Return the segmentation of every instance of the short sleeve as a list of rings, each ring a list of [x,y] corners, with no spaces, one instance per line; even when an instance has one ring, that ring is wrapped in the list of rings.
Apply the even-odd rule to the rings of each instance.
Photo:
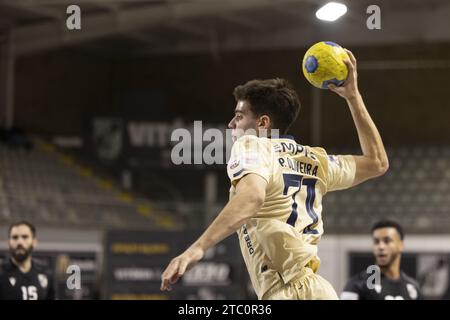
[[[344,288],[343,292],[341,294],[340,299],[343,300],[360,300],[361,298],[360,281],[358,276],[354,276],[349,280]]]
[[[233,145],[230,158],[228,162],[227,169],[228,176],[232,184],[235,185],[237,181],[247,174],[252,173],[257,174],[269,182],[273,171],[273,156],[272,145],[269,139],[256,137],[256,136],[247,135],[239,138]]]
[[[48,274],[48,278],[49,282],[47,295],[46,300],[54,300],[56,299],[55,288],[53,279],[52,274]]]
[[[353,155],[328,155],[328,169],[327,190],[332,191],[346,189],[352,186],[355,178],[356,164]]]

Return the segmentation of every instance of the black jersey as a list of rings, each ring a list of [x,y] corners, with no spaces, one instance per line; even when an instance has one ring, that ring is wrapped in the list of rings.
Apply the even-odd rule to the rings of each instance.
[[[37,261],[33,260],[31,268],[27,273],[23,273],[19,268],[8,259],[0,267],[0,299],[7,300],[38,300],[55,299],[53,280],[50,273],[42,264]]]
[[[412,278],[408,276],[403,272],[400,273],[400,278],[397,280],[392,280],[388,278],[382,273],[381,274],[379,284],[368,285],[368,282],[371,282],[369,278],[371,274],[364,271],[359,274],[351,278],[346,285],[341,295],[341,299],[348,300],[414,300],[421,299],[420,289],[418,283]]]

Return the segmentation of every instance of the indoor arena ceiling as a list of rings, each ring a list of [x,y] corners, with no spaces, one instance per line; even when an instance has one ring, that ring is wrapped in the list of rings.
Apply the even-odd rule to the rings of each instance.
[[[203,52],[304,47],[316,41],[329,39],[349,45],[359,45],[446,42],[450,42],[450,0],[366,0],[338,1],[348,6],[348,13],[334,23],[316,20],[315,11],[328,1],[314,0],[118,0],[0,0],[0,27],[4,39],[11,38],[17,55],[25,55],[66,46],[79,46],[105,53],[111,52],[136,56],[163,53]],[[81,30],[66,30],[66,7],[75,3],[81,8]],[[374,4],[381,8],[381,30],[369,30],[365,24],[369,16],[366,12],[367,7]]]

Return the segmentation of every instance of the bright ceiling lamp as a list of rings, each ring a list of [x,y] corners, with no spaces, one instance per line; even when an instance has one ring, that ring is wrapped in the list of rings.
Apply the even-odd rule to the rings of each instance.
[[[347,8],[346,5],[339,3],[333,2],[329,2],[319,9],[318,9],[316,13],[316,17],[321,20],[328,21],[334,21],[341,17],[342,16],[347,12]]]

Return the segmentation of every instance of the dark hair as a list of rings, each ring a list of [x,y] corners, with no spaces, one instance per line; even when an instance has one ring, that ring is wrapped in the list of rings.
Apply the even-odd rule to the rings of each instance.
[[[403,229],[400,224],[394,221],[390,220],[382,220],[377,222],[372,226],[371,232],[372,234],[375,230],[383,228],[387,228],[392,227],[390,228],[395,228],[398,233],[402,241],[404,238],[404,234]]]
[[[288,81],[284,79],[276,78],[275,79],[259,80],[252,80],[235,88],[233,93],[236,100],[246,100],[250,105],[251,111],[257,116],[268,115],[273,123],[273,129],[279,129],[281,134],[285,134],[298,116],[300,109],[300,102],[296,92]]]
[[[29,228],[32,234],[33,238],[37,237],[36,236],[36,229],[34,225],[27,221],[23,220],[14,223],[9,226],[8,235],[8,239],[11,235],[11,232],[13,228],[18,226],[25,225]]]

